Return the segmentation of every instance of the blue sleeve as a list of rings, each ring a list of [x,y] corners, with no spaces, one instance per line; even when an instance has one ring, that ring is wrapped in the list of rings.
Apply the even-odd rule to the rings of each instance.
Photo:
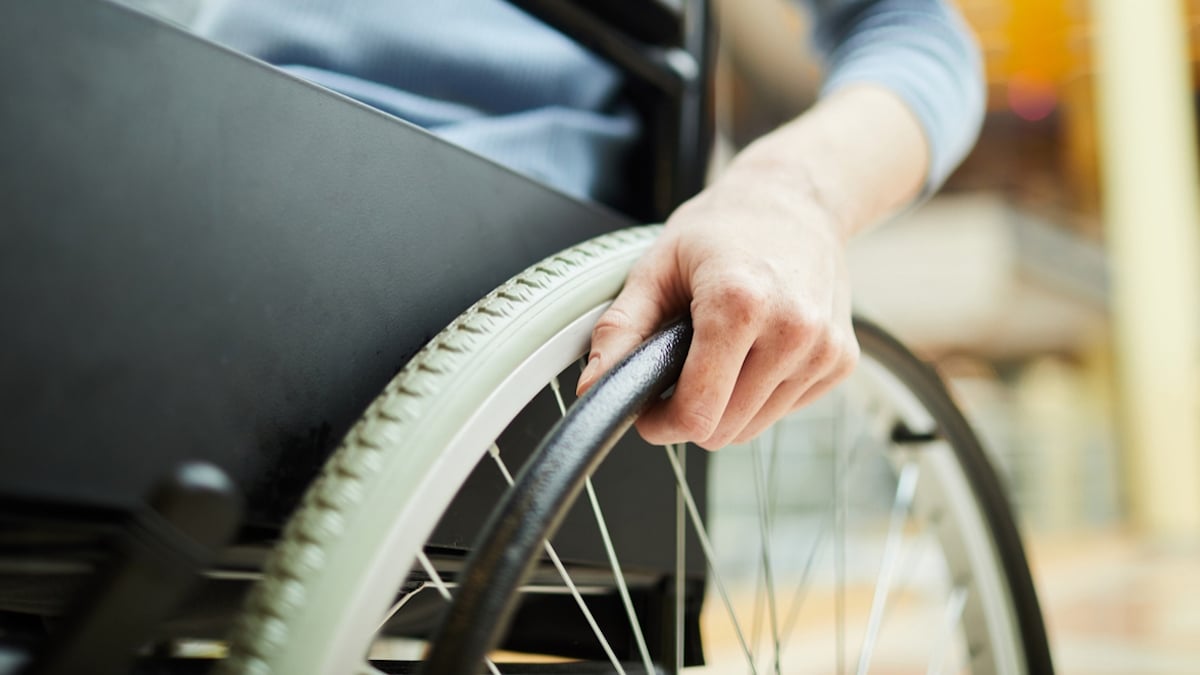
[[[814,16],[814,40],[826,63],[826,78],[822,88],[823,95],[853,83],[873,83],[887,87],[902,98],[918,118],[930,146],[931,160],[923,195],[929,195],[940,186],[973,146],[983,119],[986,95],[979,49],[963,18],[944,0],[808,0]]]

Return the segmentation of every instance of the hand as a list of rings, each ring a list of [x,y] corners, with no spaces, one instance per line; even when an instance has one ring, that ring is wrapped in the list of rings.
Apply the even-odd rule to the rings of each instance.
[[[668,221],[662,235],[632,270],[623,291],[596,324],[588,365],[579,382],[580,393],[669,319],[690,311],[695,337],[673,396],[645,413],[637,422],[638,431],[650,443],[661,444],[690,441],[711,450],[751,439],[786,414],[826,392],[851,371],[859,354],[852,328],[848,286],[839,223],[816,200],[745,172],[717,183],[678,209]]]
[[[579,382],[580,393],[667,320],[690,311],[694,329],[693,341],[674,395],[642,416],[636,424],[645,440],[658,444],[691,441],[711,450],[751,439],[781,417],[827,391],[852,370],[859,352],[852,328],[843,244],[851,235],[913,200],[920,190],[929,166],[930,148],[918,119],[899,96],[879,85],[855,83],[828,95],[808,112],[743,149],[718,182],[678,209],[668,220],[664,233],[632,270],[625,287],[595,326],[589,362]]]

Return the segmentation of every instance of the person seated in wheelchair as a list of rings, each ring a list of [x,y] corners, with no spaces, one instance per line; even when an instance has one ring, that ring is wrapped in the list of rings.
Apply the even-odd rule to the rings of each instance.
[[[961,17],[947,0],[809,0],[815,44],[827,64],[820,100],[806,112],[744,148],[714,182],[670,214],[661,237],[633,269],[622,292],[596,324],[580,392],[671,317],[690,311],[696,333],[674,396],[638,419],[638,431],[652,444],[690,441],[711,450],[752,438],[787,413],[828,391],[851,371],[859,354],[852,327],[844,248],[854,234],[936,190],[971,147],[983,118],[984,94],[979,52]],[[576,196],[609,202],[621,191],[622,158],[636,140],[643,124],[625,99],[620,72],[574,42],[501,0],[464,0],[432,3],[397,0],[229,0],[210,5],[199,22],[199,32],[434,132],[454,142]]]

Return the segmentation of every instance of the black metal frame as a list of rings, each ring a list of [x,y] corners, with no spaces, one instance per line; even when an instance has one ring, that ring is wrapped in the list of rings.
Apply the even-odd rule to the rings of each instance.
[[[64,615],[60,625],[40,647],[25,675],[74,675],[80,673],[126,673],[147,637],[154,634],[199,582],[199,574],[213,565],[220,550],[231,540],[240,522],[240,506],[234,487],[222,472],[208,464],[185,464],[147,498],[147,507],[135,512],[122,529],[114,555],[109,558]]]
[[[630,161],[630,171],[636,185],[646,186],[649,191],[635,194],[628,208],[635,217],[650,221],[663,221],[676,207],[703,187],[713,135],[712,73],[715,56],[716,35],[709,0],[683,0],[673,3],[662,0],[510,0],[622,69],[628,77],[627,87],[647,126],[642,146]]]

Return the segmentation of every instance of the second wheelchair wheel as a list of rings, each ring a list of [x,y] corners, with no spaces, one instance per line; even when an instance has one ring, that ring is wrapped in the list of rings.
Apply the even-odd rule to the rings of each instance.
[[[505,597],[574,597],[541,625],[580,623],[591,647],[550,653],[598,654],[599,663],[562,662],[512,667],[498,654],[481,663],[502,630],[466,640],[449,636],[434,646],[434,654],[461,654],[452,672],[620,672],[674,670],[678,664],[698,662],[699,633],[682,625],[690,610],[670,611],[675,626],[656,626],[649,642],[646,622],[658,621],[644,603],[670,580],[618,563],[629,555],[607,535],[628,526],[604,522],[598,496],[587,486],[610,565],[588,565],[539,547],[537,580],[507,589],[494,580],[512,573],[495,568],[471,572],[423,547],[443,511],[481,459],[511,480],[500,435],[535,396],[558,398],[560,375],[570,374],[586,349],[591,326],[658,229],[639,228],[590,241],[529,269],[481,301],[440,334],[399,374],[348,435],[286,529],[235,633],[222,673],[309,673],[412,672],[429,653],[428,629],[380,632],[382,625],[429,626],[430,600],[489,587]],[[708,521],[694,517],[692,534],[685,534],[687,481],[663,487],[678,505],[670,538],[686,551],[686,538],[705,532],[709,584],[722,589],[706,601],[705,641],[713,672],[726,652],[734,656],[733,670],[795,672],[797,662],[825,672],[855,660],[860,671],[885,664],[896,671],[959,669],[975,673],[1049,673],[1049,657],[1030,578],[1005,501],[972,434],[935,378],[898,345],[868,324],[858,325],[864,363],[850,384],[746,448],[724,450],[713,457]],[[619,636],[605,636],[615,616],[631,618]],[[459,606],[452,610],[485,624],[496,619]],[[692,592],[659,593],[684,601]],[[857,657],[848,656],[850,645],[864,645]],[[829,668],[819,666],[821,653],[833,659]],[[524,569],[527,560],[503,562]],[[687,576],[681,560],[675,578]]]
[[[709,660],[702,672],[901,672],[1052,673],[1052,665],[1039,606],[1017,531],[1001,486],[970,428],[935,374],[877,326],[857,319],[855,327],[864,358],[855,375],[822,402],[784,420],[748,445],[720,450],[710,464],[710,517],[701,518],[680,464],[683,453],[667,447],[665,455],[710,575],[705,626]],[[588,478],[640,400],[652,400],[678,369],[660,364],[684,356],[673,346],[675,327],[646,344],[570,411],[548,437],[494,513],[460,576],[464,582],[437,636],[425,673],[475,673],[505,630],[520,584],[537,565],[545,537],[552,535],[564,509],[586,486],[602,532],[606,528]],[[652,654],[641,638],[627,665],[612,659],[610,672],[659,672],[663,663],[685,663],[683,655]],[[676,557],[686,556],[681,515],[676,536]],[[629,604],[628,622],[640,636],[639,613]],[[676,635],[683,636],[683,606],[674,611]],[[611,549],[613,574],[622,574]]]

